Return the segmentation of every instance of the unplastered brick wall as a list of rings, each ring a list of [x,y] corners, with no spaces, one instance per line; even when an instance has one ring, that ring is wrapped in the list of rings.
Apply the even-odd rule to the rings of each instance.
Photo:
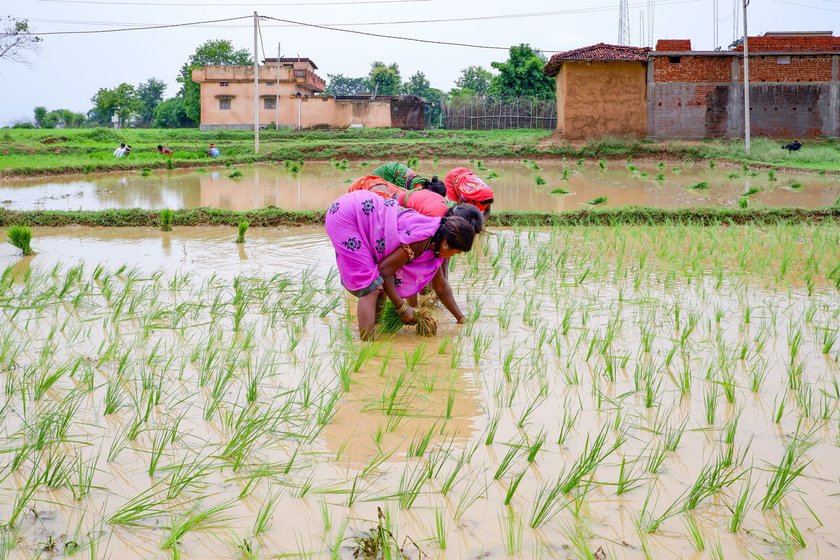
[[[664,82],[675,83],[679,82],[694,83],[702,82],[715,83],[731,82],[732,62],[732,56],[658,56],[654,59],[654,82]]]
[[[749,37],[748,42],[748,48],[751,53],[764,52],[836,52],[840,55],[840,37],[825,36],[792,35],[790,36],[767,36]],[[741,45],[734,50],[743,51],[743,46]]]
[[[827,82],[831,80],[832,74],[832,61],[830,56],[778,56],[756,57],[750,56],[750,81],[755,82]],[[739,64],[742,68],[742,60]],[[740,74],[743,69],[739,69]]]

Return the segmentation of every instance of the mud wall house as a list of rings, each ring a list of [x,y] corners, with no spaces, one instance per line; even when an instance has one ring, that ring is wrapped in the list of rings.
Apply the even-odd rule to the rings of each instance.
[[[267,58],[258,68],[259,90],[259,122],[262,127],[277,122],[279,127],[306,128],[346,128],[352,125],[360,125],[367,128],[424,128],[422,99],[410,96],[369,98],[356,96],[338,97],[321,95],[327,87],[325,81],[315,73],[317,66],[309,58]],[[254,66],[205,66],[193,69],[192,80],[200,84],[201,130],[226,129],[254,129]]]
[[[840,66],[840,37],[834,37],[831,32],[777,32],[749,38],[750,108],[751,133],[755,136],[790,138],[812,136],[840,136],[840,82],[837,77]],[[692,51],[690,40],[660,40],[649,55],[648,74],[648,129],[651,138],[682,138],[742,137],[744,124],[743,63],[743,47],[730,51]]]
[[[556,79],[557,111],[557,132],[567,139],[584,139],[611,135],[639,137],[647,135],[647,115],[648,105],[646,100],[647,48],[612,45],[600,43],[595,45],[555,54],[544,67],[545,74]]]

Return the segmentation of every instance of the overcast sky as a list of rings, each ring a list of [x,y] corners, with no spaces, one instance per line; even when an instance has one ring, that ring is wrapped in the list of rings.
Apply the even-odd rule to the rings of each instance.
[[[0,0],[0,14],[28,19],[34,32],[99,30],[202,21],[252,15],[255,9],[260,15],[398,36],[502,47],[525,42],[546,52],[568,50],[600,42],[618,43],[619,0],[519,0],[515,2],[492,0],[284,0],[280,1],[208,0]],[[175,80],[180,67],[201,43],[209,39],[230,39],[236,48],[253,49],[253,20],[244,20],[231,23],[112,33],[45,36],[39,54],[31,56],[31,67],[0,60],[0,125],[31,119],[35,105],[85,112],[91,108],[90,99],[100,87],[112,88],[123,82],[136,85],[153,76],[169,84],[164,97],[173,97],[179,88]],[[421,69],[434,86],[448,91],[464,67],[506,60],[506,51],[416,43],[285,24],[264,20],[261,24],[263,52],[258,57],[276,57],[278,41],[284,56],[310,57],[317,65],[320,76],[339,73],[349,76],[366,75],[373,60],[398,63],[404,80]],[[714,0],[657,0],[651,19],[648,8],[650,0],[629,0],[629,26],[632,45],[648,45],[648,38],[691,38],[694,49],[714,49]],[[838,32],[840,25],[840,0],[752,0],[748,17],[750,36],[778,30],[817,30]],[[718,43],[725,48],[740,32],[733,32],[734,0],[718,0]],[[396,23],[402,21],[479,18],[484,20],[425,23]],[[522,17],[500,18],[517,14]]]

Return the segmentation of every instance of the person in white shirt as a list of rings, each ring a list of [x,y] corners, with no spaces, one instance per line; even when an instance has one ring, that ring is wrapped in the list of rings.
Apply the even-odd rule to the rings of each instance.
[[[120,158],[124,156],[126,152],[126,145],[125,143],[121,143],[119,147],[113,152],[113,155],[118,158]]]

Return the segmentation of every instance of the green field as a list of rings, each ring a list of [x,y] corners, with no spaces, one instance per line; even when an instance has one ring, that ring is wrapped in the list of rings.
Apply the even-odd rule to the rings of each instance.
[[[254,154],[253,131],[216,131],[204,132],[194,129],[94,129],[7,129],[0,131],[0,176],[19,176],[151,168],[205,166],[216,164],[252,163],[261,161],[349,159],[358,161],[392,159],[404,160],[410,157],[453,159],[489,159],[611,157],[642,157],[698,160],[720,159],[781,168],[793,168],[820,171],[837,171],[840,167],[840,141],[835,139],[807,141],[801,151],[792,154],[780,148],[781,141],[762,139],[754,140],[751,158],[745,157],[741,140],[711,140],[699,142],[660,142],[645,140],[603,139],[571,144],[553,137],[550,130],[507,130],[485,131],[445,130],[409,131],[389,129],[306,131],[270,130],[261,132],[261,149],[259,154]],[[133,146],[130,157],[118,159],[111,154],[121,141]],[[205,155],[210,142],[216,143],[222,151],[222,157],[214,160]],[[174,150],[173,158],[160,156],[155,148],[159,144],[166,144]]]

